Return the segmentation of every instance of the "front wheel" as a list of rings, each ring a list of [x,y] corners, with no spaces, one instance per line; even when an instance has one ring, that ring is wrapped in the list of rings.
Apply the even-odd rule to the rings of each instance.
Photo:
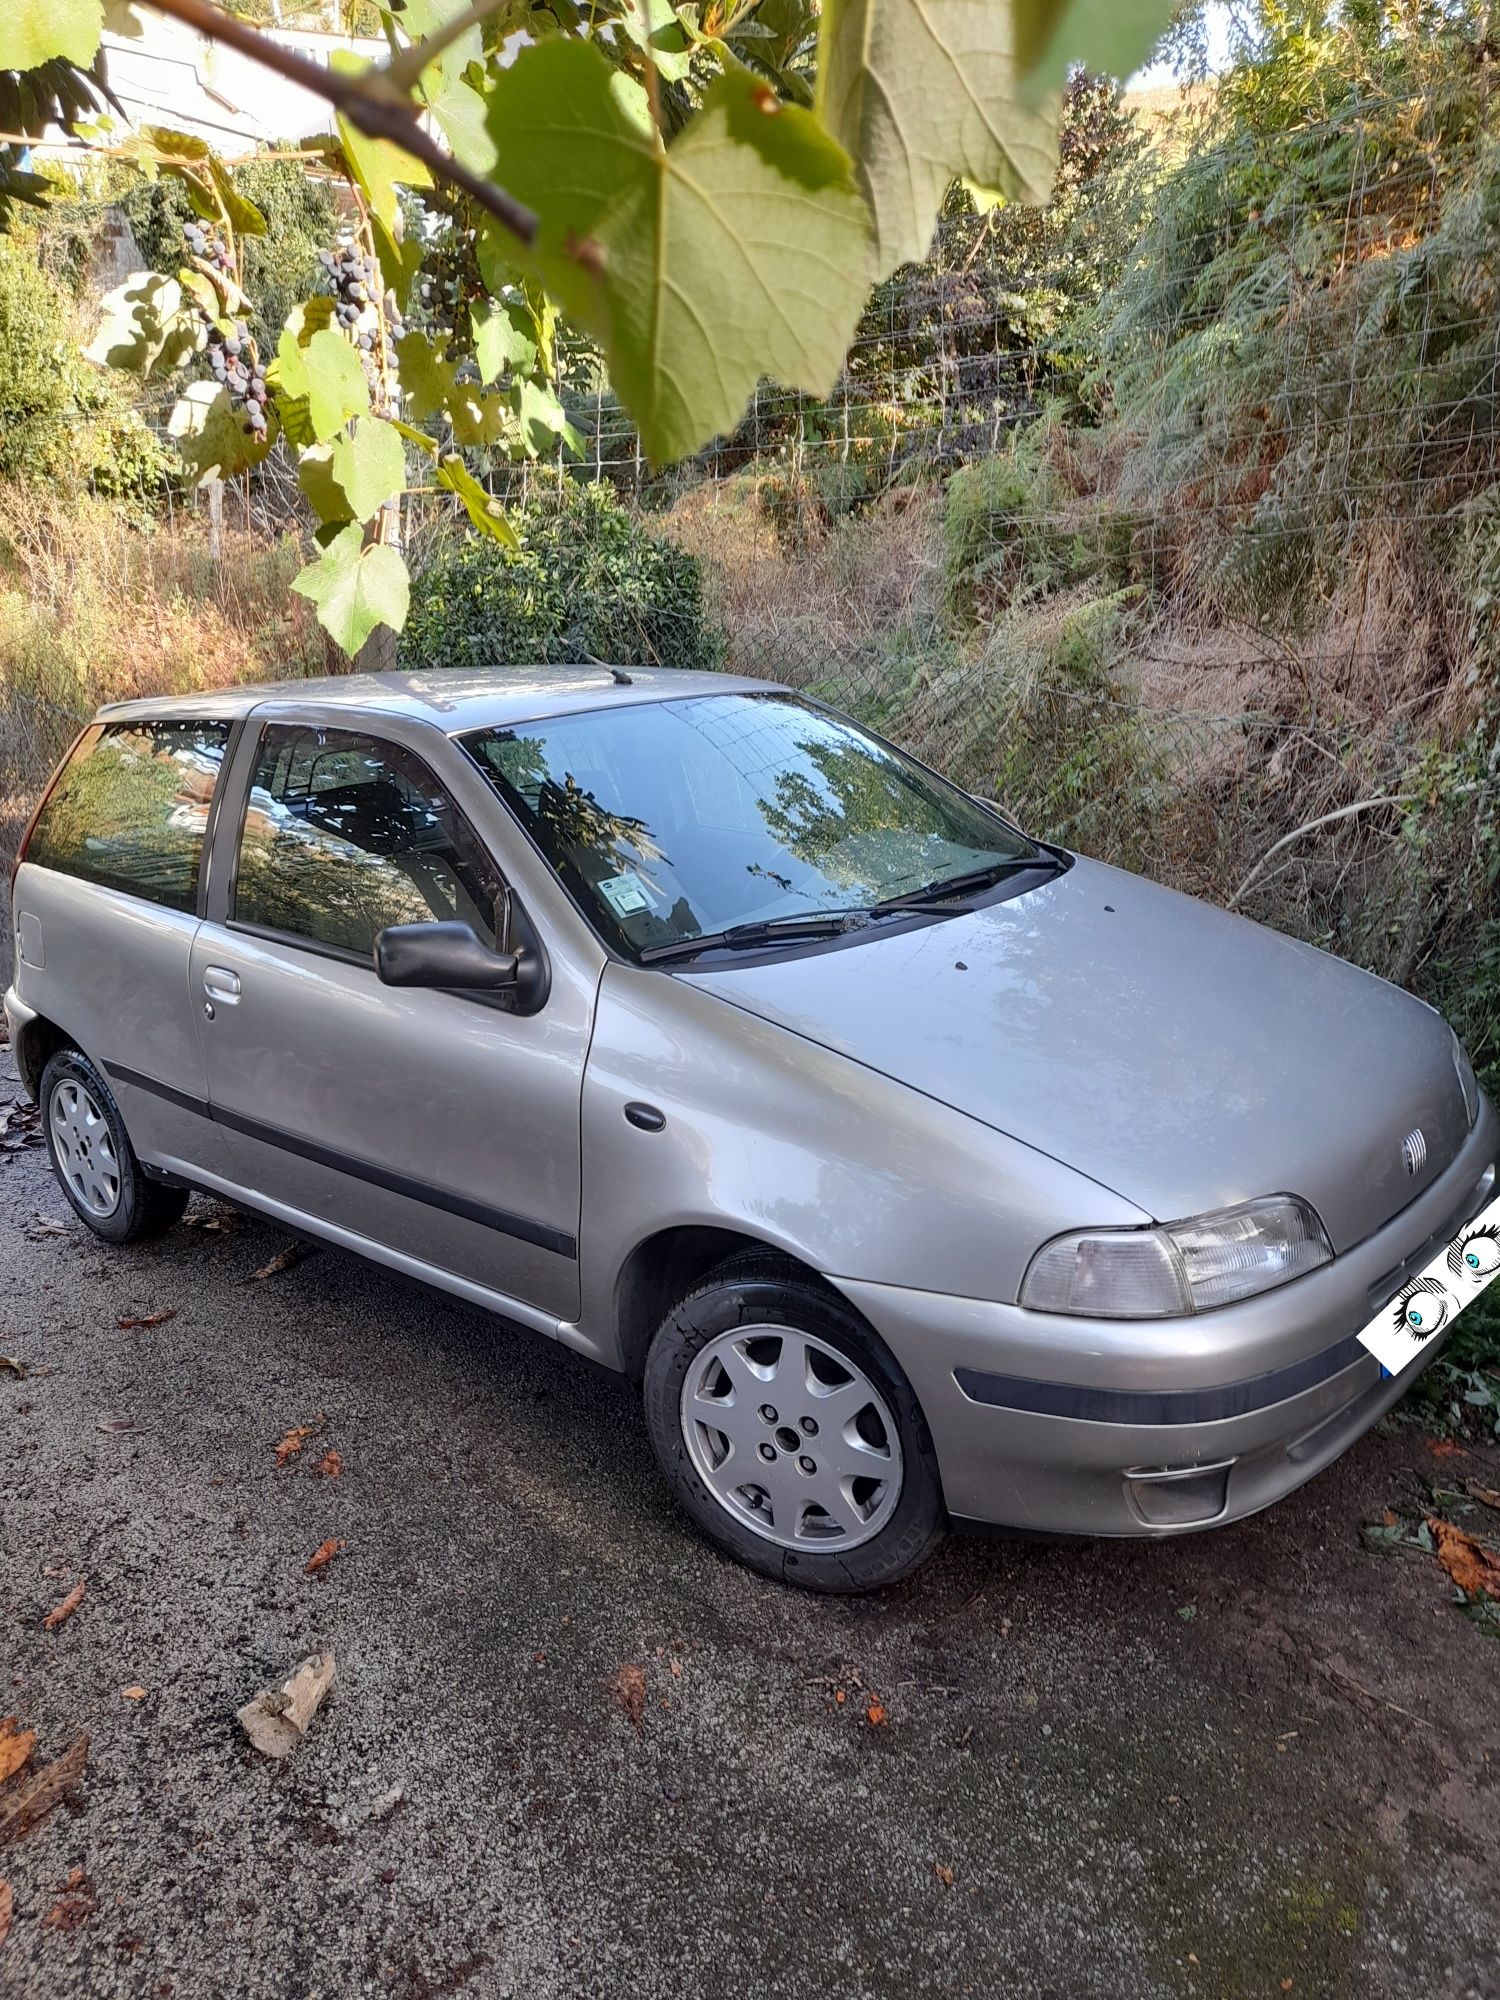
[[[647,1421],[656,1455],[678,1498],[700,1527],[727,1552],[766,1575],[816,1591],[845,1594],[877,1589],[910,1574],[937,1550],[947,1526],[931,1439],[913,1390],[855,1312],[787,1259],[753,1252],[722,1266],[668,1315],[648,1352],[644,1388]]]
[[[45,1065],[39,1091],[43,1127],[53,1169],[70,1204],[94,1233],[109,1242],[124,1243],[160,1234],[183,1216],[189,1197],[187,1189],[151,1180],[144,1172],[129,1139],[120,1111],[99,1069],[76,1049],[58,1050]]]

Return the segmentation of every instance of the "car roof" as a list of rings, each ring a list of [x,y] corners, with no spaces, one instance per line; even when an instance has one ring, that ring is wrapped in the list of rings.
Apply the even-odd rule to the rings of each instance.
[[[691,696],[741,692],[764,693],[777,684],[723,673],[663,668],[628,668],[629,683],[617,682],[609,665],[587,664],[554,666],[512,666],[346,675],[238,686],[194,694],[155,697],[110,704],[99,711],[99,720],[187,718],[230,719],[273,705],[278,712],[304,705],[347,710],[351,714],[401,715],[429,722],[451,734],[580,711]]]

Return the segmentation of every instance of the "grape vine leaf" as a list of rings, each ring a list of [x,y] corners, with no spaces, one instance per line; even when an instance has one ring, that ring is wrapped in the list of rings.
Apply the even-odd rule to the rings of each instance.
[[[413,189],[430,189],[433,184],[429,167],[393,143],[359,133],[341,113],[336,120],[341,147],[350,172],[372,210],[387,231],[394,231],[399,206],[398,185]],[[357,74],[370,66],[349,51],[334,50],[329,66],[345,74]]]
[[[965,176],[1012,199],[1045,200],[1056,169],[1058,117],[1055,93],[1039,103],[1019,86],[1009,0],[824,0],[820,26],[817,107],[828,129],[850,152],[876,224],[876,277],[927,254],[944,193],[953,180]],[[1137,0],[1115,0],[1128,9]]]
[[[479,174],[489,174],[495,165],[495,151],[486,126],[486,109],[483,97],[466,80],[468,65],[484,61],[483,34],[477,20],[422,73],[420,86],[423,98],[459,162]],[[401,30],[414,44],[426,39],[467,8],[467,0],[407,0],[398,17]]]
[[[390,423],[375,417],[359,417],[349,433],[336,436],[331,443],[330,469],[333,479],[342,490],[354,520],[367,521],[383,503],[405,488],[405,452],[401,437]]]
[[[233,405],[227,389],[211,381],[198,381],[187,386],[169,414],[167,430],[177,443],[187,473],[195,485],[217,478],[228,478],[262,461],[271,447],[271,429],[260,439],[248,429],[246,419]]]
[[[528,308],[519,301],[490,299],[473,302],[471,313],[475,355],[482,383],[487,386],[508,370],[515,373],[529,374],[535,365],[538,354],[537,329]]]
[[[519,548],[519,538],[496,498],[490,494],[470,472],[457,454],[447,454],[438,463],[434,477],[438,486],[455,494],[463,504],[472,524],[478,531],[491,537],[510,548]]]
[[[299,573],[290,587],[313,602],[320,622],[346,654],[355,655],[376,627],[383,624],[399,632],[405,623],[409,604],[409,576],[397,550],[380,543],[364,544],[362,527],[352,522],[335,532],[325,543],[320,554]]]
[[[196,315],[183,309],[182,288],[176,279],[154,272],[136,272],[102,298],[99,330],[84,351],[85,358],[102,366],[122,369],[148,377],[157,372],[164,374],[181,365],[197,347],[204,332]]]
[[[761,377],[823,395],[832,388],[866,296],[870,274],[869,218],[844,151],[808,112],[782,103],[768,85],[742,69],[719,76],[670,149],[657,139],[641,90],[585,42],[566,38],[527,47],[490,87],[490,120],[501,180],[540,217],[536,245],[514,255],[602,345],[613,383],[655,463],[682,457],[734,425]]]
[[[332,465],[333,447],[330,443],[312,445],[301,452],[297,462],[298,483],[322,524],[345,523],[352,519],[351,505],[342,487],[335,478]]]
[[[1171,0],[1099,0],[1010,0],[1017,68],[1027,98],[1061,87],[1073,62],[1085,61],[1092,72],[1126,78],[1147,59],[1175,10]]]
[[[102,0],[8,0],[0,14],[0,71],[23,71],[38,68],[55,57],[62,57],[82,68],[92,63],[99,46],[103,21]]]
[[[328,325],[312,333],[304,346],[289,325],[281,334],[271,382],[277,393],[305,406],[312,439],[321,442],[332,438],[350,417],[367,415],[370,408],[369,387],[357,353],[345,338]],[[289,434],[295,435],[295,426],[289,426]]]

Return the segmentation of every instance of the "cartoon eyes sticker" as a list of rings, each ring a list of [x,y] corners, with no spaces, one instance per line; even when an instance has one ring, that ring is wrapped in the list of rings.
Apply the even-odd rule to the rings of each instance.
[[[1453,1308],[1453,1302],[1441,1284],[1433,1279],[1424,1277],[1412,1281],[1399,1293],[1394,1309],[1396,1326],[1418,1344],[1425,1342],[1441,1329],[1447,1321]]]
[[[1500,1272],[1500,1238],[1493,1229],[1479,1228],[1461,1237],[1450,1248],[1447,1254],[1447,1266],[1457,1276],[1462,1276],[1475,1283],[1484,1282]]]

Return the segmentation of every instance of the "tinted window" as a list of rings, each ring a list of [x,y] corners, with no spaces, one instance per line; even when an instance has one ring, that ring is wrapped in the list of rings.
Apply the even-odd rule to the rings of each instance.
[[[241,835],[232,912],[233,920],[368,956],[379,931],[388,925],[456,918],[468,922],[488,944],[500,943],[504,928],[504,890],[494,866],[427,766],[401,747],[348,731],[272,725],[263,735]]]
[[[811,913],[858,910],[996,862],[1032,855],[1033,845],[964,794],[856,726],[789,697],[724,694],[595,710],[474,733],[463,741],[605,935],[628,952],[703,937],[739,923]]]
[[[208,811],[229,735],[228,723],[165,720],[108,724],[87,732],[46,800],[31,835],[25,856],[29,861],[183,911],[194,909]]]

